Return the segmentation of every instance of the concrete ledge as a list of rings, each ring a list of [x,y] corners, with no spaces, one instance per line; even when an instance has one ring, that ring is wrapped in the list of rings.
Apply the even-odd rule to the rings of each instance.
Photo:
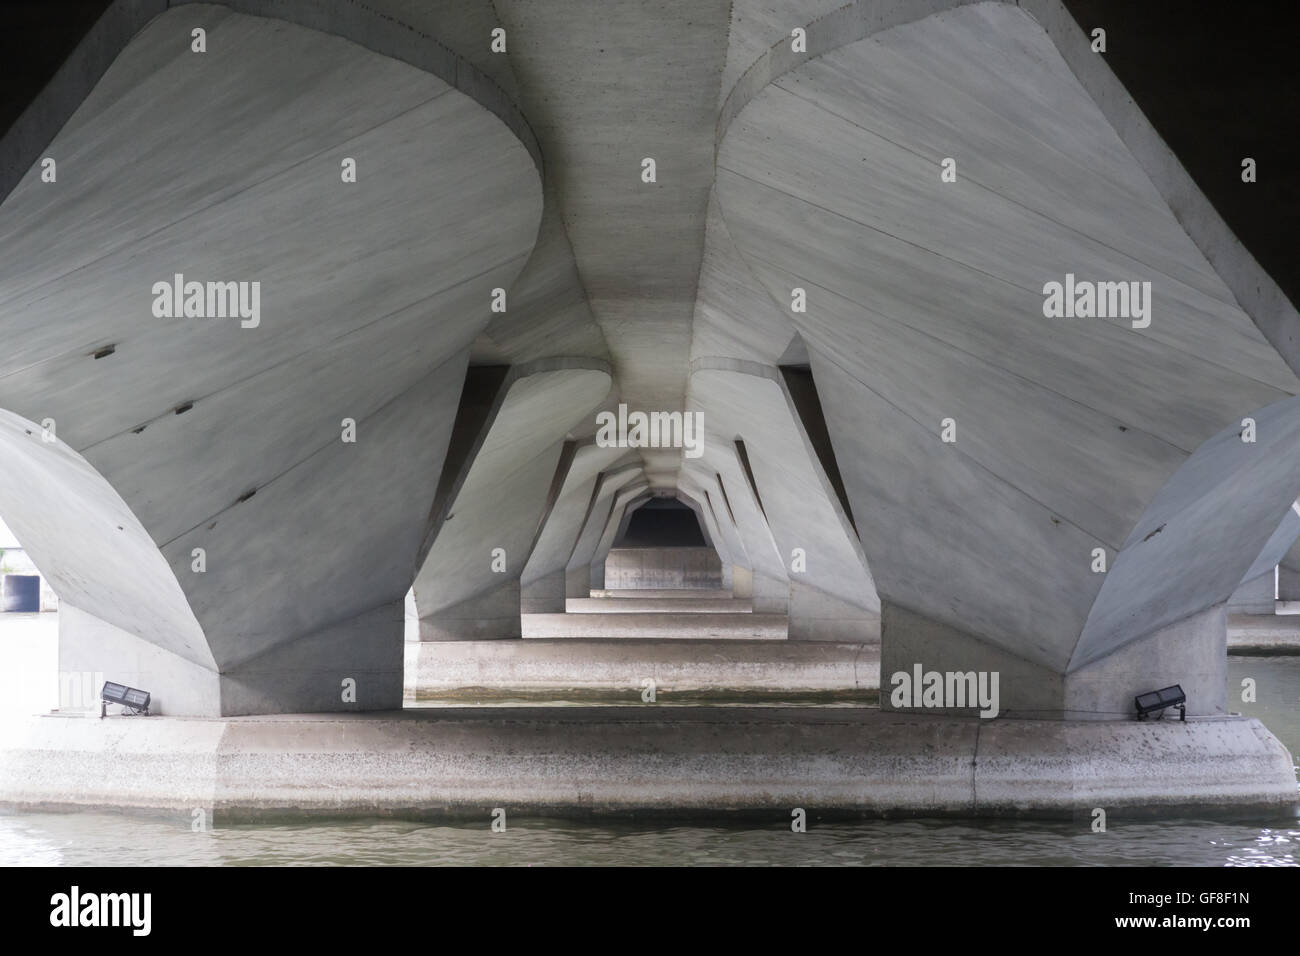
[[[690,816],[758,812],[788,814],[791,808],[850,815],[1052,816],[1086,819],[1093,807],[1104,807],[1110,821],[1125,815],[1296,810],[1296,782],[1290,754],[1257,720],[1237,717],[1193,719],[1185,723],[995,721],[882,713],[873,709],[723,708],[658,709],[647,708],[500,709],[228,718],[34,718],[11,730],[0,746],[0,805],[13,809],[115,808],[189,814],[198,806],[210,810],[218,823],[274,817],[387,815],[484,817],[496,806],[516,814],[575,816],[606,814]]]
[[[546,638],[563,639],[600,639],[604,638],[635,639],[786,640],[788,620],[785,614],[736,613],[732,612],[683,615],[656,612],[600,613],[589,612],[573,614],[522,614],[522,636],[526,639]]]
[[[616,600],[607,598],[568,598],[564,609],[568,613],[621,613],[654,612],[680,614],[715,613],[752,613],[752,603],[749,599],[731,598],[620,598]]]
[[[1227,636],[1228,653],[1237,655],[1266,656],[1300,655],[1300,615],[1284,614],[1267,616],[1245,615],[1230,615],[1228,619]]]
[[[627,599],[732,599],[740,597],[730,589],[698,588],[634,589],[593,588],[588,591],[588,596],[593,599],[606,599],[610,598]]]
[[[976,804],[996,814],[1017,814],[1064,801],[1087,812],[1099,806],[1107,811],[1139,808],[1153,813],[1198,807],[1212,809],[1259,805],[1295,809],[1297,796],[1294,766],[1289,752],[1257,719],[1227,716],[1191,718],[1186,722],[1168,721],[1104,723],[1088,722],[989,721],[981,730],[975,773]]]
[[[875,704],[879,687],[879,646],[862,644],[808,644],[779,641],[589,640],[544,640],[441,643],[411,642],[406,645],[407,701],[530,699],[592,700],[640,702],[644,679],[654,680],[658,698],[667,703],[686,694],[693,699],[765,698],[793,701],[813,696],[828,700],[845,698]]]

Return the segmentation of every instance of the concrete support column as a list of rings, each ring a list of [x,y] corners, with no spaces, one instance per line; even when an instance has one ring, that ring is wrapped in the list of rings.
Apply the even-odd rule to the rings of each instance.
[[[749,598],[752,603],[752,610],[756,613],[787,613],[790,600],[790,587],[788,581],[778,579],[739,565],[734,565],[732,569],[732,580],[733,596],[737,598]]]
[[[1135,715],[1133,699],[1137,694],[1179,683],[1187,696],[1187,713],[1197,716],[1226,713],[1226,612],[1221,604],[1121,646],[1107,656],[1070,670],[1053,668],[1018,656],[974,636],[886,601],[882,603],[881,709],[928,713],[973,714],[977,709],[943,706],[954,698],[932,706],[915,686],[917,673],[964,674],[972,672],[990,688],[997,686],[997,714],[1033,718],[1123,720]],[[911,688],[910,706],[903,691]]]
[[[788,639],[794,641],[875,642],[880,640],[880,615],[844,601],[830,594],[793,579],[789,587],[789,610]]]
[[[404,599],[397,599],[351,618],[277,646],[246,661],[223,667],[221,678],[222,715],[392,710],[402,707],[405,621]]]
[[[591,589],[591,566],[584,565],[577,568],[565,570],[565,588],[566,598],[589,598]]]
[[[1227,713],[1226,668],[1226,611],[1224,605],[1218,605],[1174,623],[1121,647],[1105,658],[1070,671],[1065,680],[1065,704],[1067,715],[1073,718],[1111,719],[1134,714],[1133,698],[1138,694],[1175,684],[1180,685],[1187,696],[1187,714],[1192,715],[1214,715]]]
[[[94,685],[94,699],[67,702],[74,709],[98,709],[98,692],[103,680],[127,684],[151,693],[151,712],[175,716],[236,716],[248,714],[364,711],[400,709],[402,703],[404,602],[398,599],[353,618],[276,645],[253,657],[224,664],[219,674],[65,603],[60,612],[60,675],[77,675],[83,687]]]
[[[789,582],[783,579],[779,579],[760,573],[754,573],[751,599],[753,613],[783,614],[788,612],[790,597]]]
[[[521,638],[521,595],[519,579],[510,579],[494,589],[477,595],[422,619],[420,623],[420,641],[484,640]]]
[[[565,601],[567,594],[567,578],[565,569],[561,568],[548,574],[522,585],[520,593],[520,609],[522,613],[563,613],[565,609]]]
[[[1230,597],[1227,603],[1228,614],[1259,615],[1271,615],[1275,613],[1275,578],[1273,568],[1266,572],[1242,583]]]
[[[60,710],[99,710],[98,695],[105,680],[143,689],[152,695],[151,712],[182,716],[222,716],[220,678],[212,669],[184,659],[152,642],[146,641],[64,601],[58,614],[59,650]]]

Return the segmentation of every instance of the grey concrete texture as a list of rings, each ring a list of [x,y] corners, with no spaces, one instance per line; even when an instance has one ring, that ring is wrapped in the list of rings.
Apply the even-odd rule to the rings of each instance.
[[[1300,541],[1296,541],[1278,561],[1278,600],[1292,601],[1300,599]]]
[[[566,611],[567,576],[565,569],[561,568],[545,576],[532,581],[526,584],[521,581],[520,588],[520,613],[562,613]]]
[[[607,555],[632,510],[652,491],[693,506],[733,591],[759,613],[788,615],[790,640],[871,640],[882,602],[909,616],[885,654],[949,654],[1040,678],[1051,710],[1112,706],[1129,670],[1145,679],[1182,669],[1212,684],[1224,601],[1283,545],[1300,483],[1300,317],[1206,202],[1058,1],[887,0],[579,1],[564,11],[524,0],[370,0],[365,4],[246,0],[211,5],[119,0],[0,145],[1,237],[0,288],[0,326],[13,346],[0,360],[0,441],[24,481],[0,489],[0,509],[78,616],[65,631],[68,663],[87,667],[116,646],[180,714],[332,707],[326,680],[342,670],[369,675],[379,707],[394,695],[391,612],[415,577],[427,639],[518,637],[520,604],[553,610],[606,584]],[[151,320],[143,289],[178,270],[202,279],[250,276],[268,284],[263,326]],[[1069,271],[1084,279],[1152,279],[1154,321],[1043,320],[1038,289]],[[704,413],[706,454],[591,447],[595,411],[617,405]],[[445,461],[467,365],[510,365],[513,382],[471,453]],[[782,380],[780,365],[810,366],[828,442]],[[340,189],[338,157],[358,155],[360,182]],[[59,187],[38,182],[38,158],[59,156]],[[495,24],[507,28],[509,53],[492,55],[485,38]],[[62,443],[41,445],[35,421],[55,417]],[[188,30],[208,27],[210,53],[190,56]],[[360,442],[339,444],[337,421],[355,418]],[[491,572],[485,549],[504,547],[508,572]],[[956,157],[958,182],[940,184],[938,162]],[[434,497],[442,474],[456,477],[446,509]],[[508,290],[508,311],[488,312],[491,289]],[[793,286],[808,290],[808,312],[790,312]],[[1257,419],[1257,443],[1237,438],[1245,416]],[[956,444],[937,438],[946,416],[957,419]],[[790,49],[795,25],[807,27],[807,53]],[[208,551],[209,570],[190,571],[193,548]],[[656,158],[657,182],[639,179],[644,157]],[[1107,572],[1091,570],[1093,548],[1105,549]],[[791,570],[794,548],[806,550],[807,571]]]
[[[594,714],[561,709],[507,708],[443,709],[392,714],[209,719],[40,717],[8,729],[0,742],[0,804],[8,808],[123,808],[190,814],[195,806],[213,810],[216,825],[280,815],[328,817],[385,814],[487,817],[496,806],[518,814],[728,814],[739,810],[770,811],[788,822],[791,808],[860,814],[1089,817],[1093,807],[1104,806],[1110,820],[1147,813],[1200,815],[1223,809],[1285,812],[1297,806],[1291,755],[1257,720],[1237,717],[1140,724],[968,719],[890,714],[869,709],[675,708],[668,712],[647,706],[596,708]]]
[[[1242,580],[1243,584],[1267,573],[1272,573],[1274,569],[1280,566],[1296,548],[1300,535],[1300,502],[1293,502],[1291,506],[1259,555],[1244,574]]]
[[[721,559],[712,547],[696,548],[679,547],[669,548],[615,548],[611,549],[605,560],[606,587],[620,590],[695,589],[722,588]]]
[[[730,5],[726,0],[676,0],[648,5],[638,0],[573,0],[559,18],[547,4],[502,0],[494,5],[515,45],[510,55],[522,89],[522,109],[533,118],[545,155],[563,158],[556,171],[566,224],[592,310],[605,333],[623,397],[632,409],[672,411],[683,407],[693,302],[704,239],[704,212],[713,177],[714,121],[725,55]],[[681,451],[646,449],[641,452],[655,487],[673,487]],[[655,48],[655,56],[640,58],[636,82],[628,82],[626,51]],[[642,161],[648,157],[656,162],[656,182],[641,182]],[[618,131],[620,122],[635,116],[632,133]]]
[[[1233,615],[1228,617],[1228,653],[1234,655],[1267,656],[1300,656],[1300,613],[1291,613],[1271,615]]]
[[[789,640],[796,641],[879,641],[881,633],[881,619],[879,610],[868,610],[797,580],[791,580],[789,587],[789,597],[787,615],[789,619]]]
[[[694,589],[671,588],[667,589],[591,589],[587,596],[593,599],[617,598],[621,601],[664,600],[675,602],[686,601],[693,602],[715,598],[719,600],[733,600],[739,598],[729,589]],[[745,606],[752,610],[752,603],[745,599]]]
[[[1275,596],[1276,580],[1274,569],[1269,570],[1241,583],[1226,602],[1227,613],[1231,615],[1275,615],[1277,600]]]
[[[563,700],[593,696],[621,696],[639,704],[646,679],[654,682],[658,699],[670,703],[675,695],[745,698],[782,695],[825,694],[872,696],[879,686],[879,649],[877,645],[844,643],[809,644],[762,640],[689,641],[621,638],[610,640],[593,639],[577,643],[565,639],[474,643],[407,643],[405,696],[409,702],[433,700],[485,700],[539,696]]]
[[[600,566],[601,582],[599,586],[603,587],[603,561],[617,528],[618,521],[628,500],[624,492],[630,490],[635,494],[643,492],[647,485],[640,465],[619,467],[603,473],[599,479],[577,535],[576,543],[566,565],[566,572],[585,567],[591,568],[593,577],[595,566]],[[592,587],[589,582],[582,590]]]
[[[882,709],[967,714],[972,709],[895,705],[891,698],[895,674],[913,675],[918,664],[924,671],[998,674],[998,713],[1035,718],[1063,717],[1077,720],[1118,721],[1136,717],[1136,695],[1178,684],[1185,690],[1188,714],[1210,716],[1226,713],[1226,614],[1222,604],[1158,630],[1090,664],[1064,674],[971,635],[885,601],[881,622]]]
[[[423,641],[511,639],[520,637],[521,589],[518,578],[504,577],[494,588],[480,592],[455,604],[443,607],[431,616],[419,618],[418,637]]]
[[[712,597],[696,596],[700,591],[685,597],[629,597],[612,594],[608,597],[568,598],[563,609],[568,613],[618,613],[657,612],[683,614],[716,613],[748,613],[752,611],[751,600],[731,597]],[[674,588],[668,590],[691,590]],[[716,593],[705,590],[705,594]]]
[[[788,309],[792,287],[808,288],[808,312],[788,313],[806,345],[868,562],[881,595],[1059,674],[1085,666],[1124,645],[1225,600],[1276,528],[1297,490],[1295,377],[1182,227],[1145,171],[1034,18],[1009,5],[982,3],[841,45],[823,29],[819,55],[744,96],[747,105],[721,120],[717,195],[729,236],[772,299]],[[1084,277],[1151,275],[1158,312],[1146,330],[1120,320],[1044,321],[1040,288],[1068,272]],[[1239,441],[1240,420],[1249,414],[1259,420],[1267,447]],[[958,156],[958,182],[940,184],[939,161]],[[1104,576],[1090,570],[1092,548],[1106,548],[1111,568]],[[957,419],[957,442],[939,441],[945,417]],[[870,158],[873,189],[861,189],[862,157]],[[1211,554],[1191,541],[1213,540],[1224,548]],[[892,4],[926,12],[936,4]]]
[[[567,600],[575,598],[583,598],[591,595],[591,584],[592,571],[589,565],[571,569],[566,568],[565,575],[566,611],[567,609]]]
[[[605,587],[604,574],[605,559],[615,542],[625,531],[632,514],[640,505],[652,497],[648,478],[642,473],[637,479],[615,492],[611,500],[611,506],[601,533],[596,543],[594,553],[589,560],[593,570],[593,587]],[[595,580],[599,568],[599,581]]]
[[[654,612],[633,612],[558,614],[539,613],[522,615],[522,637],[585,640],[597,639],[750,640],[785,640],[788,635],[788,619],[786,615],[756,612],[699,614]]]
[[[171,567],[145,573],[144,585],[160,596],[180,583],[215,671],[229,675],[400,599],[413,575],[420,507],[427,508],[470,345],[487,322],[490,289],[510,285],[531,251],[541,213],[541,189],[531,150],[482,105],[436,76],[332,35],[204,6],[162,13],[125,46],[45,150],[62,164],[58,184],[43,184],[31,168],[4,201],[2,229],[24,241],[3,243],[0,303],[10,347],[0,365],[0,403],[29,420],[55,419],[60,440],[81,454],[132,513]],[[74,503],[47,484],[6,485],[0,504],[43,562],[70,579],[69,601],[109,624],[167,647],[195,630],[182,624],[160,639],[150,621],[169,611],[157,595],[135,602],[90,593],[111,584],[113,547],[91,549],[79,531],[60,536],[32,523],[39,511],[90,512],[99,524],[115,507],[101,488]],[[149,290],[175,272],[192,279],[258,281],[266,287],[260,324],[248,329],[231,320],[155,319]],[[207,28],[209,53],[189,54],[191,27]],[[356,188],[340,183],[340,158],[358,159]],[[344,644],[338,651],[361,669],[370,649]],[[184,135],[173,136],[157,116],[185,116]],[[181,712],[210,712],[211,697],[185,704],[171,694]],[[25,146],[21,128],[0,149],[9,158]],[[356,421],[357,442],[339,440],[343,418]],[[193,548],[207,551],[206,571],[191,571]],[[296,705],[292,687],[282,684],[280,709]],[[102,195],[114,200],[91,218],[85,212]],[[88,353],[108,344],[117,350],[99,362]],[[295,706],[315,708],[323,695],[316,692]],[[306,545],[305,530],[334,546]],[[400,659],[400,644],[388,643],[389,660]]]
[[[782,559],[782,570],[792,584],[814,582],[811,587],[857,607],[866,615],[879,615],[879,599],[857,534],[843,511],[812,448],[780,374],[774,367],[743,361],[700,357],[693,360],[690,393],[692,405],[704,411],[707,437],[702,461],[721,473],[727,455],[733,454],[727,436],[742,436],[760,499],[774,503],[759,512]],[[753,518],[753,509],[742,509],[737,518]],[[763,529],[754,529],[749,535],[761,534]]]
[[[538,538],[538,529],[547,517],[547,498],[568,433],[610,390],[610,375],[604,362],[583,359],[570,361],[544,360],[511,371],[498,412],[484,425],[487,432],[443,518],[413,585],[421,619],[436,621],[444,612],[486,592],[498,592],[506,579],[518,583]]]
[[[565,572],[578,546],[578,540],[599,498],[599,492],[608,476],[622,459],[626,465],[630,453],[625,449],[597,447],[593,442],[577,448],[568,469],[559,495],[544,522],[537,542],[530,553],[520,581],[526,586],[555,572]]]

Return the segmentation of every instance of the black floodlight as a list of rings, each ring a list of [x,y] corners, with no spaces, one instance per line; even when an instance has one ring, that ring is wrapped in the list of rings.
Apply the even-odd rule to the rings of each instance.
[[[1180,721],[1185,721],[1185,708],[1186,696],[1180,685],[1173,685],[1159,690],[1138,695],[1134,698],[1139,720],[1143,720],[1153,713],[1162,713],[1167,707],[1177,707],[1180,713]]]
[[[112,682],[105,682],[101,694],[101,719],[105,716],[107,703],[114,703],[130,709],[132,713],[148,715],[151,696],[148,692]]]

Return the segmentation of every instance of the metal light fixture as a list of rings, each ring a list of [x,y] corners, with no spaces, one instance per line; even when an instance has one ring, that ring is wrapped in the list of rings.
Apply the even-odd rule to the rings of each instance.
[[[101,694],[101,720],[106,716],[106,708],[108,703],[115,703],[127,708],[134,714],[141,714],[148,715],[151,696],[148,692],[112,682],[105,682]]]
[[[1149,715],[1156,713],[1163,716],[1163,711],[1169,707],[1177,707],[1180,713],[1180,721],[1185,721],[1186,714],[1185,709],[1186,696],[1180,685],[1173,685],[1159,690],[1138,695],[1134,699],[1137,712],[1138,720],[1145,720]]]

